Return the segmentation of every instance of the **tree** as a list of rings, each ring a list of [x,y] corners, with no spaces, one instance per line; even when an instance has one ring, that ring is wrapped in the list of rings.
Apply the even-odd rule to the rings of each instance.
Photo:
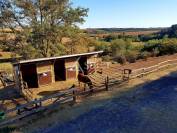
[[[84,22],[84,19],[87,15],[88,9],[83,8],[79,7],[74,8],[69,0],[0,0],[0,26],[10,28],[15,35],[16,35],[16,39],[14,41],[12,45],[18,50],[24,49],[26,48],[35,49],[36,53],[36,56],[41,57],[47,57],[56,55],[62,52],[59,50],[63,49],[61,45],[61,41],[63,37],[70,36],[70,30],[75,31],[73,34],[77,33],[77,25]]]

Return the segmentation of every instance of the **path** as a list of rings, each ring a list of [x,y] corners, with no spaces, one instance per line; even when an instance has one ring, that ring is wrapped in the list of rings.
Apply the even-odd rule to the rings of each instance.
[[[108,100],[99,107],[95,108],[88,112],[81,115],[75,119],[71,121],[55,126],[48,130],[45,130],[46,133],[55,133],[59,132],[66,133],[70,132],[75,133],[75,132],[90,133],[96,132],[107,133],[113,132],[130,133],[150,133],[148,132],[154,133],[158,132],[162,133],[166,133],[168,132],[172,133],[176,133],[177,129],[177,73],[173,73],[169,76],[167,76],[155,81],[153,81],[136,90],[126,93],[116,98]]]

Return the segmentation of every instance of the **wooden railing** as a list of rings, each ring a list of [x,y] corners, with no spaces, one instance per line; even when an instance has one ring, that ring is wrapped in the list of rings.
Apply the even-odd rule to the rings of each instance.
[[[8,110],[4,112],[5,114],[6,119],[2,121],[0,121],[0,127],[7,124],[12,123],[14,121],[25,117],[38,112],[47,109],[49,109],[59,104],[65,103],[68,102],[75,101],[76,99],[76,95],[75,93],[76,89],[74,88],[70,88],[70,89],[57,93],[53,95],[48,96],[38,99],[31,101],[25,104],[19,105],[18,105],[14,108]]]
[[[23,95],[27,101],[31,101],[34,100],[33,95],[31,91],[28,90],[30,89],[22,89],[22,91]]]
[[[173,59],[175,60],[168,60],[157,64],[152,66],[138,69],[134,70],[132,70],[132,72],[130,76],[130,78],[135,78],[140,76],[144,76],[145,75],[159,70],[165,68],[172,66],[177,65],[177,59]]]
[[[33,100],[25,104],[19,105],[17,107],[10,109],[6,111],[5,112],[6,119],[2,121],[0,121],[0,127],[1,127],[10,123],[17,120],[33,114],[44,110],[46,109],[50,109],[60,104],[61,104],[73,101],[76,102],[76,98],[77,96],[81,96],[85,94],[97,92],[104,90],[109,91],[110,86],[112,85],[125,83],[126,82],[130,79],[142,76],[167,67],[172,66],[176,66],[177,64],[177,59],[173,59],[175,60],[168,60],[157,64],[153,66],[142,68],[134,70],[131,71],[130,77],[125,79],[123,78],[120,81],[120,76],[112,77],[108,75],[101,78],[100,78],[102,82],[99,86],[93,86],[92,90],[87,89],[83,91],[79,91],[73,87],[67,90],[57,93],[53,95],[47,96],[39,99]],[[31,93],[26,90],[23,92],[30,98],[28,99],[33,99],[30,94]],[[93,77],[92,82],[94,82],[92,83],[97,82]],[[15,114],[14,116],[8,115],[10,114]],[[121,77],[125,77],[123,76],[121,76]],[[10,116],[12,117],[7,117]]]

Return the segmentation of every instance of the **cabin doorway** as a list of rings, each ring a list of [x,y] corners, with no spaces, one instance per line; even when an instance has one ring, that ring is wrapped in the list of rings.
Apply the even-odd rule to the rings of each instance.
[[[65,62],[64,60],[57,60],[54,65],[55,79],[55,81],[65,81],[66,79],[66,75]]]
[[[84,75],[87,75],[88,74],[87,69],[87,57],[80,57],[79,62],[79,71],[84,73]]]
[[[37,75],[36,64],[30,64],[26,65],[22,65],[21,68],[22,75],[23,81],[27,83],[29,89],[30,88],[38,88],[38,80]]]

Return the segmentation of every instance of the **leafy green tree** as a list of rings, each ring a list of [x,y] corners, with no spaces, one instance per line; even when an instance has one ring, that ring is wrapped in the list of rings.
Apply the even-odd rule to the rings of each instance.
[[[151,40],[146,43],[142,49],[141,52],[149,52],[153,55],[151,56],[160,56],[164,55],[177,53],[177,39],[173,38],[174,39],[170,38],[171,39],[167,38],[163,38],[165,39],[155,40]]]
[[[126,53],[127,51],[132,50],[133,46],[131,41],[130,40],[126,40],[126,41],[122,39],[115,39],[117,40],[113,40],[111,43],[111,47],[110,45],[111,49],[111,52],[112,50],[113,55],[120,55],[121,54],[122,55]]]
[[[95,44],[95,49],[98,51],[102,50],[106,52],[109,52],[110,50],[109,46],[110,48],[110,43],[102,41],[96,41]]]
[[[63,37],[71,36],[70,33],[74,34],[78,33],[77,29],[77,25],[83,23],[84,19],[87,15],[88,9],[83,8],[79,7],[74,8],[69,0],[0,0],[0,26],[6,28],[10,28],[16,36],[16,39],[11,45],[16,48],[17,51],[24,48],[31,48],[36,50],[36,56],[41,57],[47,57],[57,55],[63,52],[59,51],[64,49],[61,45],[61,41]],[[25,55],[29,53],[22,53],[26,51],[21,51],[21,55]]]

